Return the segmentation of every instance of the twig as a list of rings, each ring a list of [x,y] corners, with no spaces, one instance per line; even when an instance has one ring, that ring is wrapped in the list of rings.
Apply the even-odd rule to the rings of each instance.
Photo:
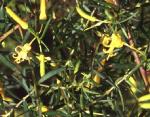
[[[144,69],[142,65],[139,69],[140,71],[140,73],[144,82],[146,89],[147,90],[150,92],[148,79],[147,78],[145,69]],[[129,45],[134,47],[134,42],[130,32],[131,32],[129,28],[128,29],[128,35]],[[138,55],[135,51],[132,51],[133,57],[134,55],[135,62],[136,64],[140,64],[141,62],[141,61]]]
[[[138,66],[134,66],[136,67],[132,69],[128,74],[123,77],[122,77],[116,81],[115,86],[112,87],[108,90],[107,90],[103,96],[110,94],[111,91],[116,88],[116,86],[120,85],[122,82],[128,78],[137,70],[144,64],[144,61],[139,64],[136,65]]]
[[[142,63],[136,65],[127,75],[125,75],[117,80],[115,83],[115,85],[110,88],[101,96],[94,101],[93,102],[92,104],[96,104],[98,102],[96,101],[102,100],[100,99],[108,95],[115,89],[124,81],[126,80],[136,71],[143,65],[145,61],[140,62]]]
[[[16,104],[15,108],[18,108],[30,95],[34,92],[34,88],[29,94],[24,97],[23,98],[21,101]],[[4,115],[0,115],[2,117],[6,117],[10,116],[14,109],[11,109],[8,113]]]
[[[1,36],[0,37],[0,42],[1,42],[5,39],[16,30],[20,27],[19,24],[17,25],[5,33]]]

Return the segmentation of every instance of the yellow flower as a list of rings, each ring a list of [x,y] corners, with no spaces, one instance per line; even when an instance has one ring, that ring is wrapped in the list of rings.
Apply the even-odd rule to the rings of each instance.
[[[40,14],[39,19],[42,20],[46,20],[47,19],[46,10],[46,0],[40,0]]]
[[[121,36],[119,36],[121,35],[117,33],[115,34],[113,33],[111,37],[112,39],[112,45],[114,45],[114,47],[119,48],[123,47],[124,43],[122,40]]]
[[[103,47],[103,52],[107,54],[108,54],[107,60],[111,57],[115,56],[116,54],[115,52],[114,54],[114,49],[117,48],[122,48],[124,46],[128,47],[133,50],[141,54],[142,56],[143,54],[143,53],[137,49],[129,45],[123,41],[119,33],[113,33],[111,36],[107,35],[106,35],[102,38],[102,42],[101,42],[104,48]]]
[[[111,36],[111,37],[107,35],[104,36],[102,40],[102,45],[104,46],[103,51],[104,53],[108,54],[107,60],[110,58],[108,57],[112,57],[116,55],[114,52],[115,47],[116,48],[120,48],[123,47],[124,43],[121,38],[121,36],[117,33],[113,33]]]
[[[31,58],[27,56],[29,55],[28,54],[31,49],[31,45],[28,43],[23,46],[17,46],[15,49],[15,54],[14,52],[12,56],[15,60],[15,62],[19,64],[20,63],[24,61],[24,60],[28,60]]]
[[[49,57],[45,57],[45,55],[43,54],[41,54],[35,57],[39,58],[38,59],[40,63],[40,75],[41,77],[45,75],[45,62],[50,61],[52,59]]]
[[[102,45],[105,47],[110,47],[109,42],[110,44],[111,38],[109,37],[111,36],[105,35],[102,40]]]
[[[42,54],[41,54],[38,56],[37,57],[40,63],[40,75],[41,77],[45,75],[45,56]]]
[[[48,107],[43,105],[41,108],[42,113],[48,112]]]
[[[23,29],[28,29],[28,23],[24,21],[12,11],[9,7],[5,7],[6,11],[12,19],[16,21]]]

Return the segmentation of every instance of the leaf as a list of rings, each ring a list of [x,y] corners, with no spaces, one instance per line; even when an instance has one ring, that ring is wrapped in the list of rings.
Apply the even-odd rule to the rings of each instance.
[[[99,95],[99,93],[94,91],[92,91],[87,88],[83,88],[83,91],[90,94]]]
[[[47,112],[46,115],[49,116],[54,116],[67,117],[71,117],[63,112],[59,111],[49,111],[51,112]]]
[[[142,96],[139,98],[138,99],[139,102],[147,101],[150,100],[150,94],[149,94]]]
[[[78,60],[75,66],[74,70],[74,74],[76,74],[79,70],[81,62],[82,61]]]
[[[16,71],[16,69],[15,65],[10,62],[9,61],[7,58],[0,54],[0,63],[1,61],[4,65],[13,70],[15,69]]]
[[[93,28],[100,26],[105,23],[112,23],[110,21],[104,20],[103,21],[99,21],[99,22],[83,30],[86,31]]]
[[[53,70],[49,72],[45,75],[39,80],[39,84],[42,83],[50,78],[55,75],[65,70],[65,68],[63,67],[61,68],[59,68],[55,70]]]

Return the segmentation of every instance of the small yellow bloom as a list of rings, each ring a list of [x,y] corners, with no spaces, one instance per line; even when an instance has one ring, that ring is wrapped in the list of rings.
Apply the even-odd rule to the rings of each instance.
[[[98,84],[102,83],[101,82],[101,78],[96,74],[93,79],[94,82]]]
[[[108,54],[107,60],[110,58],[108,57],[112,57],[116,55],[116,53],[114,53],[114,49],[117,48],[122,48],[124,46],[128,47],[133,50],[141,54],[142,56],[143,54],[143,53],[135,48],[129,45],[123,41],[119,33],[113,33],[111,36],[107,35],[106,35],[102,38],[102,42],[101,42],[104,48],[103,47],[103,52],[107,54]]]
[[[42,54],[40,54],[37,58],[39,59],[40,65],[40,75],[41,77],[45,75],[45,56]]]
[[[46,106],[42,106],[41,109],[42,114],[43,113],[48,112],[48,107]]]
[[[28,29],[28,23],[24,21],[12,11],[9,7],[5,7],[6,9],[6,11],[12,19],[16,21],[23,29]]]
[[[124,43],[120,35],[121,34],[115,33],[117,34],[112,34],[111,39],[112,37],[112,46],[113,44],[116,48],[120,48],[123,47]]]
[[[108,57],[112,57],[116,55],[114,52],[115,47],[116,48],[120,48],[123,47],[124,43],[121,38],[121,36],[117,33],[113,33],[111,36],[105,35],[102,40],[102,45],[104,46],[103,51],[104,53],[108,54],[107,60],[110,58]]]
[[[15,52],[12,56],[15,60],[15,62],[19,64],[20,63],[24,61],[24,60],[28,60],[31,58],[27,56],[29,55],[28,54],[31,49],[31,45],[27,43],[28,44],[26,44],[23,46],[18,46],[15,48]]]
[[[45,75],[45,62],[50,61],[52,59],[49,57],[45,57],[45,55],[43,54],[39,54],[41,55],[36,56],[40,63],[40,75],[41,77]]]
[[[46,0],[40,0],[40,14],[39,19],[42,20],[46,20],[47,19],[46,10]]]
[[[105,35],[102,40],[102,45],[105,47],[110,47],[109,42],[110,44],[111,40],[110,36],[106,35]]]
[[[41,112],[43,113],[48,112],[48,107],[44,105],[41,105]],[[28,107],[29,109],[34,107],[35,106],[31,105]],[[35,110],[38,111],[38,107],[36,107]]]

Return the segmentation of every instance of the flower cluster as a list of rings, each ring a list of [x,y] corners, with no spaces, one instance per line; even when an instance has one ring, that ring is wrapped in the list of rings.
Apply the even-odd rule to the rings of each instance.
[[[107,35],[105,35],[102,39],[102,44],[104,48],[103,47],[103,52],[107,54],[108,54],[107,60],[110,58],[108,57],[112,57],[116,55],[116,53],[114,53],[114,49],[116,48],[120,48],[124,46],[123,45],[126,43],[124,41],[123,43],[121,36],[117,33],[113,33],[111,36]]]
[[[19,64],[20,63],[24,61],[25,60],[29,60],[30,58],[28,55],[28,54],[31,49],[31,44],[27,43],[23,46],[17,46],[15,49],[15,54],[14,52],[12,56],[15,60],[15,62]]]

